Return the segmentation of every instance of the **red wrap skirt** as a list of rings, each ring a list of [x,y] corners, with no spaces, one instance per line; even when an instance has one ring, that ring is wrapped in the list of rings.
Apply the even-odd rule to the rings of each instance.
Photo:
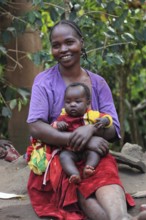
[[[53,217],[60,220],[82,220],[86,218],[78,206],[77,189],[86,199],[92,194],[99,188],[103,186],[113,184],[117,184],[123,187],[118,175],[118,171],[116,162],[114,158],[109,154],[105,157],[101,159],[95,171],[94,175],[88,178],[82,180],[80,184],[76,185],[72,183],[69,183],[68,177],[66,175],[62,170],[59,159],[59,155],[57,153],[54,157],[51,163],[47,174],[46,185],[43,185],[43,181],[44,175],[36,175],[31,171],[28,183],[28,191],[32,205],[36,213],[40,217]],[[134,206],[135,204],[134,200],[130,195],[125,193],[126,198],[127,202],[130,206]],[[84,165],[82,161],[78,166],[82,177],[82,171]]]

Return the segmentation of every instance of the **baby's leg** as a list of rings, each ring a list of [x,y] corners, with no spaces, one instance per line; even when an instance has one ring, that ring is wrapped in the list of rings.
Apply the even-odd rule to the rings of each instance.
[[[86,178],[94,174],[95,170],[95,168],[99,162],[100,158],[100,157],[96,152],[88,150],[88,151],[85,152],[86,157],[86,161],[85,166],[83,172],[83,177]]]
[[[63,169],[68,176],[70,176],[69,181],[70,182],[78,183],[82,181],[81,180],[80,174],[75,164],[76,161],[77,163],[78,159],[77,155],[73,152],[68,150],[65,150],[61,152],[60,155],[60,161]]]

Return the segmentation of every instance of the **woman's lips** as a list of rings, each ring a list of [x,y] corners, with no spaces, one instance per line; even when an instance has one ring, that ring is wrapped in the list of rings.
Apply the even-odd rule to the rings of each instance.
[[[63,56],[59,59],[61,59],[61,61],[67,61],[72,59],[72,56],[70,55],[65,55],[67,56]]]

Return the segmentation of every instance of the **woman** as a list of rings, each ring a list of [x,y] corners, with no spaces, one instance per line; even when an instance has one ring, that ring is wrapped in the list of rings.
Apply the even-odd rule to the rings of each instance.
[[[57,65],[39,74],[36,78],[33,85],[28,120],[31,136],[36,139],[48,144],[47,151],[51,154],[55,146],[62,147],[67,145],[72,147],[76,151],[86,148],[97,152],[103,157],[95,170],[95,175],[83,180],[78,186],[69,182],[67,177],[60,167],[58,154],[55,155],[51,162],[49,170],[46,174],[46,185],[43,185],[44,175],[37,175],[31,172],[28,184],[28,191],[33,207],[39,217],[47,216],[62,220],[78,220],[85,219],[85,216],[92,220],[113,220],[140,219],[141,217],[132,218],[127,213],[127,208],[126,199],[129,205],[134,206],[134,202],[130,195],[125,194],[124,190],[119,178],[115,161],[112,156],[108,153],[108,142],[116,139],[120,137],[119,132],[119,124],[110,89],[103,78],[84,69],[80,65],[80,58],[86,56],[82,34],[76,24],[70,21],[61,21],[52,28],[50,35],[50,40],[52,48],[52,54],[58,62]],[[59,115],[63,106],[64,92],[66,87],[73,82],[83,82],[90,88],[92,95],[91,109],[103,112],[107,112],[113,117],[113,126],[106,129],[100,129],[99,137],[93,136],[94,131],[90,125],[82,126],[71,133],[67,132],[61,132],[49,126]],[[78,167],[82,170],[82,164]]]

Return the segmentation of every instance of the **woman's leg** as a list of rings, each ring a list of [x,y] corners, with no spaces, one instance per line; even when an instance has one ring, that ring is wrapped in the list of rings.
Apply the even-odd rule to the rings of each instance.
[[[78,195],[79,205],[80,207],[84,213],[88,218],[88,220],[109,220],[109,218],[108,218],[106,213],[102,207],[100,206],[95,197],[96,196],[92,196],[87,199],[85,199],[78,191]]]
[[[95,194],[98,202],[105,211],[107,213],[109,220],[125,220],[132,219],[130,215],[127,212],[127,206],[125,196],[125,194],[122,188],[118,185],[106,185],[108,186],[104,186],[98,189]]]
[[[126,205],[125,196],[121,187],[117,185],[109,185],[99,188],[96,192],[96,196],[97,200],[92,199],[94,198],[89,198],[85,200],[84,199],[81,195],[79,197],[80,205],[86,216],[87,215],[88,216],[90,220],[130,220],[131,218],[128,214]]]
[[[141,212],[138,216],[134,217],[130,216],[127,211],[127,207],[125,197],[125,195],[122,188],[118,185],[109,185],[99,188],[96,192],[96,200],[95,197],[90,197],[86,199],[79,193],[78,192],[79,204],[80,206],[83,211],[87,217],[91,220],[139,220],[146,220],[146,211]]]

